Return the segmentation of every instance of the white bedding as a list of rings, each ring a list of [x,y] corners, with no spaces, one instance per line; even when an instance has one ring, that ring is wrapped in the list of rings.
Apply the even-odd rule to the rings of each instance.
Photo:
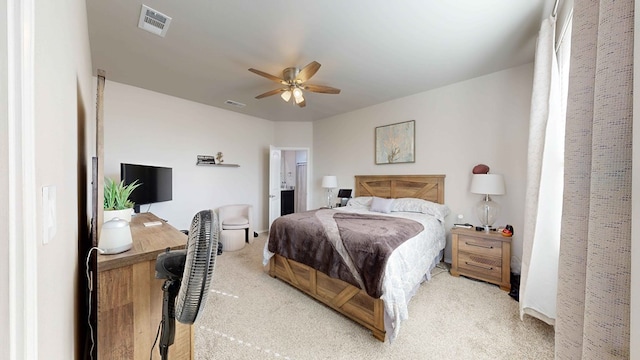
[[[444,205],[433,204],[438,206],[436,216],[419,212],[406,212],[394,211],[383,214],[388,216],[405,218],[417,221],[423,225],[425,230],[402,244],[394,250],[388,260],[385,270],[382,287],[385,310],[385,329],[390,342],[396,337],[399,331],[401,322],[408,318],[408,303],[422,282],[430,279],[430,272],[439,260],[446,243],[446,238],[444,224],[444,217],[448,212],[448,208]],[[337,211],[382,215],[368,210],[370,202],[365,200],[360,203],[356,201],[350,202],[350,206],[336,208]],[[268,251],[268,241],[264,249],[263,265],[267,265],[270,259],[274,254]],[[351,199],[357,200],[362,198]]]

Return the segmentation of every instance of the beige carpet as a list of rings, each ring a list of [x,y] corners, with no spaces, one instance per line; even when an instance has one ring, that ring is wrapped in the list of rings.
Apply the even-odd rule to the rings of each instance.
[[[528,316],[521,322],[518,316],[518,303],[496,286],[460,277],[452,277],[443,269],[434,269],[435,275],[431,281],[423,284],[409,304],[409,319],[403,323],[398,337],[393,343],[376,341],[368,330],[277,279],[270,278],[261,265],[263,247],[267,235],[261,235],[255,242],[236,252],[226,252],[218,258],[207,304],[195,325],[195,359],[417,359],[553,359],[554,345],[554,328]]]

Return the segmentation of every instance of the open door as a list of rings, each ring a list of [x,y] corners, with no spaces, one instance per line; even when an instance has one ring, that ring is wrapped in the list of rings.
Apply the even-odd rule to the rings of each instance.
[[[281,149],[270,145],[269,175],[269,229],[274,220],[281,215],[281,181],[280,177],[281,163]]]

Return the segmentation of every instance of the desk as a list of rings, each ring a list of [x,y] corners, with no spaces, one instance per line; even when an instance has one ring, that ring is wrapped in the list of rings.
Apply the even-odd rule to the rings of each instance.
[[[97,348],[99,360],[114,359],[149,359],[149,355],[162,315],[162,305],[163,293],[161,288],[164,280],[155,278],[155,264],[157,256],[167,248],[180,249],[186,246],[187,236],[167,223],[157,226],[145,227],[144,222],[161,220],[151,213],[142,213],[134,217],[130,223],[133,242],[132,249],[120,254],[110,255],[98,255],[97,263],[98,269],[98,286],[97,291],[98,311]],[[174,344],[169,348],[169,356],[172,360],[185,359],[193,359],[193,327],[176,322],[176,331]],[[153,351],[153,359],[160,359],[158,344]]]

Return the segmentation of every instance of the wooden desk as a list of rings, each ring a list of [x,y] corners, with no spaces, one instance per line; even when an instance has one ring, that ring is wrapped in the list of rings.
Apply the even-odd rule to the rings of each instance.
[[[144,222],[161,220],[151,213],[143,213],[134,217],[130,223],[133,241],[133,248],[121,254],[111,255],[98,255],[98,286],[97,290],[98,310],[97,348],[99,360],[114,359],[148,359],[162,315],[162,307],[163,293],[161,288],[164,280],[155,278],[155,265],[157,256],[167,248],[180,249],[186,246],[187,236],[165,222],[159,226],[145,227]],[[169,348],[169,357],[173,360],[193,360],[193,327],[176,322],[176,331],[174,344]],[[160,359],[158,344],[153,351],[153,359]]]

